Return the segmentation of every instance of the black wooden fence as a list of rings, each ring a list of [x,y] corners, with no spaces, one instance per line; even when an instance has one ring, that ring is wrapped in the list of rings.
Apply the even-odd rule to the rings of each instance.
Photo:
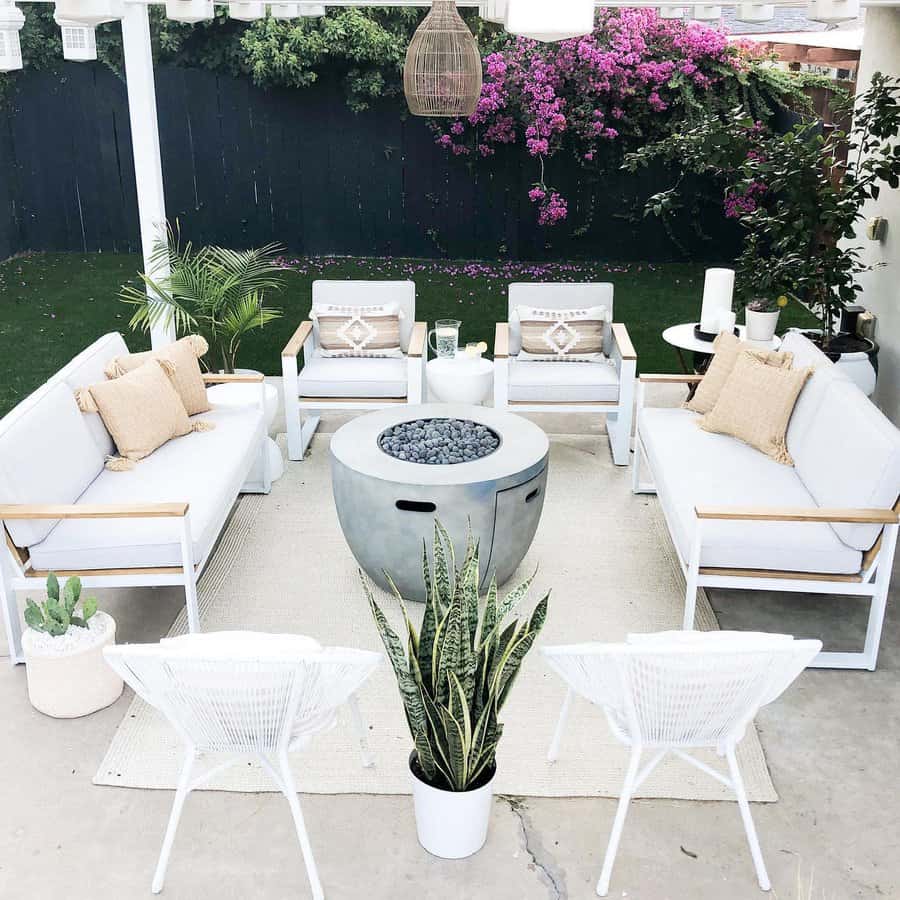
[[[200,70],[161,66],[156,75],[167,211],[191,240],[240,247],[278,241],[294,253],[467,258],[661,260],[684,258],[658,221],[633,215],[646,197],[665,183],[651,174],[633,176],[614,171],[591,179],[567,156],[552,159],[546,180],[563,189],[570,201],[570,220],[585,229],[540,227],[526,193],[536,176],[536,163],[517,147],[507,148],[488,164],[447,157],[422,119],[403,116],[396,99],[358,115],[348,110],[338,85],[325,82],[304,90],[260,90],[249,82]],[[27,72],[17,78],[0,115],[0,259],[22,250],[136,250],[139,238],[131,141],[124,81],[100,65],[64,64],[58,72]],[[723,225],[720,210],[708,208],[702,216],[715,241],[700,239],[686,220],[677,232],[692,259],[725,259],[736,249],[736,233]]]

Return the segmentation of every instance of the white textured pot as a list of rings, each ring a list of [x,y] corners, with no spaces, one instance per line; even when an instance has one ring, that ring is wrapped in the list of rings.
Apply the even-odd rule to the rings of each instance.
[[[781,311],[769,312],[761,312],[745,309],[746,339],[750,341],[769,342],[773,339]]]
[[[486,840],[493,796],[492,789],[495,772],[486,784],[474,790],[459,792],[438,789],[427,784],[417,776],[412,764],[415,754],[410,755],[410,769],[418,840],[424,849],[434,856],[447,859],[457,859],[470,856],[479,851]]]
[[[87,629],[71,626],[65,635],[52,637],[28,628],[23,635],[22,644],[25,658],[29,700],[37,710],[55,718],[74,718],[84,716],[110,705],[122,694],[123,681],[106,662],[103,656],[103,647],[114,644],[116,627],[114,619],[106,613],[98,612],[89,621],[91,627]]]

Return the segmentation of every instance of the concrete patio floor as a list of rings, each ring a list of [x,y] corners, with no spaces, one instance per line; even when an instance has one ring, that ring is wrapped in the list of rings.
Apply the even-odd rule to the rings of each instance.
[[[900,897],[900,805],[896,798],[896,774],[900,756],[900,629],[897,587],[891,594],[877,672],[807,670],[783,698],[762,712],[757,722],[780,802],[752,806],[774,889],[779,900],[800,900],[796,874],[814,878],[816,899]],[[130,691],[110,708],[82,720],[55,721],[33,710],[27,701],[24,668],[0,664],[0,705],[4,725],[0,756],[4,816],[0,833],[0,899],[126,900],[150,895],[150,881],[173,796],[171,792],[95,787],[90,781],[130,701]],[[303,796],[301,800],[328,900],[363,897],[371,900],[489,898],[496,900],[592,897],[615,809],[614,799],[495,799],[488,844],[474,858],[453,862],[434,859],[418,847],[410,797]],[[280,898],[310,896],[287,805],[280,795],[197,792],[189,799],[174,846],[164,896],[174,898]],[[635,802],[630,810],[609,896],[639,900],[738,900],[760,897],[735,804],[648,800]],[[852,648],[862,643],[866,613],[856,600],[710,591],[722,627],[816,634],[833,647]],[[166,632],[184,600],[175,589],[106,592],[101,601],[117,620],[119,641],[154,641]],[[598,423],[560,417],[541,421],[550,431],[596,431]],[[342,419],[328,419],[323,426],[330,432]]]

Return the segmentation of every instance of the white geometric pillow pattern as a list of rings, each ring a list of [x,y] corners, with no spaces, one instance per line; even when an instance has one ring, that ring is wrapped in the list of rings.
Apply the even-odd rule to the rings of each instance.
[[[605,326],[609,319],[608,309],[604,306],[575,309],[554,309],[518,306],[513,313],[519,320],[522,348],[518,358],[522,360],[574,362],[604,362],[603,347]]]
[[[333,304],[314,304],[309,317],[318,325],[318,345],[321,356],[334,358],[353,357],[386,358],[403,356],[400,340],[400,321],[404,315],[398,304],[386,304],[367,306],[352,306]]]

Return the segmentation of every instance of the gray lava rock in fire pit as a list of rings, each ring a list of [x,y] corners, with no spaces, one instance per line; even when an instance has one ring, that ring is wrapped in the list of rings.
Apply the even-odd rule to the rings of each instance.
[[[499,435],[488,427],[470,420],[451,418],[429,418],[400,423],[382,432],[379,437],[378,444],[382,451],[398,459],[415,463],[433,465],[449,465],[472,461],[493,453],[500,445]]]

